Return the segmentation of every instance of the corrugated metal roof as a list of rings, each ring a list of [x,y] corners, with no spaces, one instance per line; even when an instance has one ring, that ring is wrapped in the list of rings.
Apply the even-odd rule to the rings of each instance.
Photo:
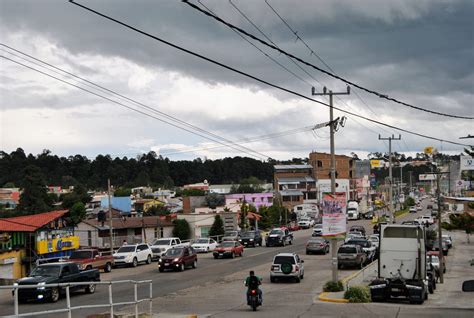
[[[8,218],[0,219],[0,231],[17,232],[35,232],[36,230],[62,216],[68,212],[68,210],[59,210],[37,214],[21,216]]]
[[[317,181],[313,178],[308,176],[303,176],[305,177],[282,177],[278,178],[278,183],[281,184],[297,184],[301,182],[313,182]]]
[[[302,165],[275,165],[274,168],[275,170],[279,170],[296,169],[311,169],[313,168],[312,165],[304,164]]]

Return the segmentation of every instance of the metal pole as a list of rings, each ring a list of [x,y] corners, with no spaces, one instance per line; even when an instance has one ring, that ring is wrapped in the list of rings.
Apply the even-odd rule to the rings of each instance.
[[[113,318],[114,318],[114,314],[113,301],[112,286],[112,282],[110,282],[109,285],[108,289],[109,295],[110,314],[110,317]]]
[[[70,295],[70,287],[68,286],[66,286],[66,300],[68,312],[67,316],[69,317],[67,318],[71,318],[72,316],[71,306]]]
[[[109,219],[109,226],[110,246],[110,252],[112,256],[114,251],[113,248],[113,222],[112,218],[113,218],[112,212],[111,195],[111,188],[110,179],[108,179],[108,199]]]
[[[440,283],[444,283],[444,279],[443,270],[444,270],[443,261],[444,257],[442,249],[442,238],[441,217],[441,207],[440,186],[440,181],[441,175],[437,173],[437,193],[438,211],[438,215],[437,213],[438,219],[438,231],[439,251],[439,258],[440,262],[439,266],[440,278]]]
[[[135,306],[134,304],[135,310],[135,318],[138,318],[138,305],[137,288],[137,282],[134,282],[134,298]]]
[[[388,140],[389,142],[389,209],[391,216],[392,214],[393,223],[395,223],[395,215],[393,207],[393,184],[392,165],[392,140],[398,140],[402,139],[400,134],[398,138],[393,137],[395,136],[393,135],[387,138],[382,138],[379,134],[379,140]]]
[[[149,296],[150,300],[149,305],[149,312],[150,316],[152,316],[152,312],[153,300],[152,283],[151,281],[149,284],[150,289],[149,287],[149,291],[150,293]]]
[[[19,295],[19,288],[17,288],[13,287],[15,288],[14,292],[15,290],[14,299],[14,313],[17,318],[19,315],[19,307],[18,305],[19,301],[18,297],[19,299],[18,293]]]

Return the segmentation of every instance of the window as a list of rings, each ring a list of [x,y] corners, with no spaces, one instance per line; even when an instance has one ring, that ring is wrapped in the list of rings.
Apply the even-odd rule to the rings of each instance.
[[[323,164],[321,160],[317,160],[317,166],[318,168],[322,168],[323,166]]]
[[[154,237],[155,239],[158,238],[158,228],[155,227],[154,230]]]
[[[88,246],[92,246],[92,233],[89,229],[88,231],[88,235],[87,233],[88,237]]]

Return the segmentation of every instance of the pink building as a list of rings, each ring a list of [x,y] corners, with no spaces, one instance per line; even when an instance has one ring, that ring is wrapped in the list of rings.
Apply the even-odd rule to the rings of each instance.
[[[241,204],[245,201],[249,204],[251,204],[257,208],[257,210],[262,206],[268,207],[273,205],[273,199],[274,195],[270,192],[271,193],[255,193],[235,194],[231,194],[225,195],[226,201],[226,206],[234,204]]]

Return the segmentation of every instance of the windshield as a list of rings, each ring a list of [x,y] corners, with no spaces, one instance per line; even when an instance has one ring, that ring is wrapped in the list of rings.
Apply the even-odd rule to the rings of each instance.
[[[253,237],[255,236],[255,232],[251,231],[247,232],[244,232],[242,235],[242,237]]]
[[[238,236],[238,232],[236,231],[228,231],[230,232],[225,232],[224,236]]]
[[[347,243],[349,244],[358,245],[362,247],[370,247],[370,243],[366,240],[351,240]]]
[[[323,225],[322,227],[322,224],[316,224],[314,228],[317,229],[322,229]]]
[[[199,239],[194,243],[201,244],[207,244],[209,242],[208,239]]]
[[[53,266],[49,265],[51,266],[41,266],[36,268],[31,272],[30,276],[34,277],[35,276],[43,276],[58,277],[61,269],[61,265]]]
[[[134,252],[136,247],[137,246],[122,246],[122,248],[121,246],[117,252],[118,253],[125,253]]]
[[[433,255],[431,256],[427,256],[427,260],[429,261],[431,257],[431,262],[434,263],[439,263],[439,259],[438,256]]]
[[[338,253],[352,254],[356,254],[357,252],[355,247],[344,247],[344,246],[339,248]]]
[[[308,244],[309,243],[324,243],[325,241],[324,239],[320,239],[317,238],[313,239],[309,240]]]
[[[167,239],[161,239],[154,241],[152,245],[170,245],[171,240]]]
[[[273,235],[271,234],[283,235],[283,231],[278,229],[273,229],[275,230],[270,230],[272,231],[268,234]]]
[[[92,258],[92,252],[90,251],[75,251],[71,254],[70,259],[85,259]]]
[[[286,263],[295,264],[295,261],[293,256],[276,256],[273,263],[276,264],[284,264]]]
[[[173,249],[169,249],[166,253],[165,256],[179,256],[183,253],[183,249],[181,248],[171,248]]]
[[[220,243],[220,247],[233,247],[235,243],[231,241],[227,242],[223,242],[221,245]]]

